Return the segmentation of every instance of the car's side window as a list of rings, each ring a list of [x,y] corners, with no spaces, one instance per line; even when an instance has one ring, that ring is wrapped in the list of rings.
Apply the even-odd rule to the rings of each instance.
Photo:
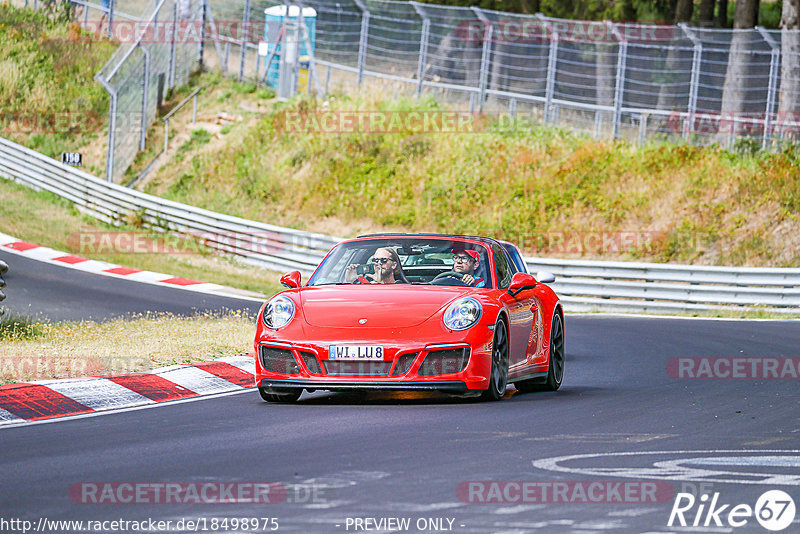
[[[510,266],[506,255],[502,248],[493,244],[492,246],[495,264],[497,281],[498,281],[498,288],[505,288],[509,287],[511,279],[513,275],[513,270]]]

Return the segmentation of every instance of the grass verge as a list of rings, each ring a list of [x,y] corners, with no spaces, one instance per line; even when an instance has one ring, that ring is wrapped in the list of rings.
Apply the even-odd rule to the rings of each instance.
[[[323,100],[300,98],[289,103],[271,103],[255,124],[222,144],[194,142],[188,157],[172,159],[158,170],[143,188],[149,192],[223,213],[346,237],[369,231],[419,231],[489,235],[517,242],[528,254],[574,258],[785,267],[800,266],[800,159],[796,152],[736,154],[717,148],[654,141],[639,148],[623,141],[594,140],[555,128],[476,117],[474,132],[414,133],[367,133],[358,128],[325,130],[324,118],[399,112],[445,113],[452,111],[432,99],[390,101],[379,95],[335,95]]]
[[[150,314],[111,320],[100,323],[90,322],[46,323],[30,317],[7,314],[0,318],[0,383],[123,373],[146,371],[160,366],[189,363],[252,352],[252,341],[255,331],[254,318],[243,311],[228,311],[215,314],[203,314],[190,317],[180,317],[167,314]]]

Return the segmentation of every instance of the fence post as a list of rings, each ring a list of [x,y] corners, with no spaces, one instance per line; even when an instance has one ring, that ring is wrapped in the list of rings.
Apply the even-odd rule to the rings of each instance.
[[[246,51],[247,39],[249,36],[249,30],[250,10],[251,4],[250,0],[245,0],[245,10],[243,16],[243,24],[242,31],[245,32],[241,36],[240,47],[241,45],[240,66],[238,77],[238,81],[241,83],[244,77],[244,71],[246,56]],[[287,11],[287,19],[288,17],[288,9]]]
[[[114,153],[115,134],[116,126],[117,94],[113,86],[98,74],[95,78],[105,89],[110,94],[109,119],[108,124],[109,124],[106,161],[106,179],[109,183],[113,181]]]
[[[771,49],[770,67],[768,85],[767,99],[764,122],[764,128],[762,140],[762,150],[766,149],[772,134],[772,116],[776,98],[777,86],[778,67],[780,60],[781,48],[768,32],[762,26],[755,26],[760,34],[769,45]]]
[[[144,151],[145,147],[147,127],[147,107],[150,79],[151,62],[150,51],[140,42],[136,44],[142,49],[145,58],[144,67],[143,94],[142,99],[140,123],[141,127],[140,136],[140,151]]]
[[[490,59],[491,59],[491,50],[493,27],[492,23],[480,9],[473,6],[472,9],[485,28],[482,34],[482,50],[479,81],[479,96],[478,109],[481,114],[483,112],[486,95],[486,90]]]
[[[176,37],[178,17],[177,3],[173,3],[173,13],[172,36],[170,46],[169,69],[168,88],[174,88],[175,84],[176,50]]]
[[[621,111],[624,95],[625,74],[627,59],[627,41],[619,32],[615,24],[609,21],[606,21],[619,42],[618,47],[617,72],[614,101],[613,138],[619,137],[619,131],[621,119]]]
[[[200,72],[202,72],[204,68],[204,56],[206,33],[207,14],[206,12],[207,0],[201,0],[201,25],[200,42],[198,46],[199,66]]]
[[[416,92],[416,97],[420,98],[423,89],[425,68],[427,60],[427,54],[430,26],[430,21],[424,11],[418,3],[412,0],[411,4],[422,20],[422,26],[420,42],[419,56],[418,71],[417,70],[418,82]]]
[[[683,138],[688,140],[690,134],[694,132],[695,119],[699,89],[699,79],[702,55],[702,44],[691,29],[684,22],[676,24],[693,43],[693,50],[692,69],[690,83],[690,88],[688,106],[687,110],[688,114],[688,128],[682,128]]]
[[[550,110],[552,105],[554,90],[554,86],[557,70],[557,64],[559,37],[558,33],[550,23],[545,18],[540,12],[535,15],[546,27],[551,37],[550,41],[549,50],[545,96],[544,123],[548,124],[550,120]]]
[[[108,40],[112,38],[113,31],[112,28],[114,20],[114,15],[116,0],[110,0],[109,5],[109,15],[107,33]]]
[[[362,83],[365,64],[366,49],[368,44],[368,37],[370,13],[366,6],[362,0],[354,0],[354,2],[362,12],[362,18],[360,36],[358,58],[358,70],[357,83],[360,88]]]

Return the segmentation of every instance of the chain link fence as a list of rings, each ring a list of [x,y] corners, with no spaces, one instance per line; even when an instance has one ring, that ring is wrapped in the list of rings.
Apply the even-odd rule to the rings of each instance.
[[[728,30],[599,21],[577,21],[472,8],[380,0],[305,0],[296,4],[316,9],[315,52],[310,62],[311,89],[325,94],[334,86],[349,88],[369,83],[392,86],[393,94],[431,95],[456,107],[514,118],[514,125],[549,123],[601,137],[625,138],[640,143],[653,138],[675,138],[698,144],[719,143],[722,147],[773,150],[800,139],[800,30]],[[100,4],[72,0],[74,5],[85,6],[84,23],[91,9],[107,21],[100,29],[124,42],[97,77],[111,95],[107,180],[118,182],[144,144],[146,130],[155,118],[156,106],[166,90],[186,82],[191,71],[202,65],[242,81],[263,82],[267,59],[258,53],[258,43],[268,38],[264,10],[283,3],[267,0],[150,0],[109,0]],[[121,40],[122,21],[138,21],[140,38]],[[148,28],[161,37],[148,39]]]
[[[409,92],[434,94],[438,98],[468,104],[470,111],[490,112],[577,129],[597,137],[623,137],[640,142],[653,137],[682,138],[697,144],[717,143],[732,149],[739,143],[762,149],[775,149],[788,140],[797,140],[800,129],[800,31],[764,30],[727,30],[598,21],[576,21],[479,9],[372,0],[331,3],[319,0],[305,1],[318,10],[316,63],[329,69],[321,75],[330,81],[332,72],[353,76],[358,84],[371,77],[403,83]]]
[[[146,132],[155,119],[158,107],[165,99],[169,90],[188,82],[190,74],[199,64],[202,53],[205,7],[202,0],[152,0],[143,10],[138,20],[127,22],[116,21],[109,26],[112,37],[123,42],[95,78],[110,94],[109,126],[106,177],[108,181],[119,182],[139,151],[145,148]],[[130,2],[130,8],[138,7],[135,2]],[[123,7],[117,4],[114,9]]]

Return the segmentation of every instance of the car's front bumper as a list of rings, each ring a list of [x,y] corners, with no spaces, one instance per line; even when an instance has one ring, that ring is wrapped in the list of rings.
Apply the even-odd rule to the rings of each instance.
[[[450,380],[408,381],[386,380],[333,380],[301,379],[283,379],[263,378],[258,387],[270,389],[274,388],[285,390],[289,389],[352,390],[434,390],[460,392],[464,392],[469,389],[464,381]]]

